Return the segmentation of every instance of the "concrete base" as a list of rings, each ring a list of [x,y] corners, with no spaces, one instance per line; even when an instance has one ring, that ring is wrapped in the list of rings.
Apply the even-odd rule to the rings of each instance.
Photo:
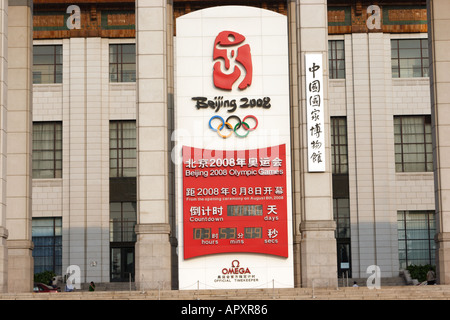
[[[7,282],[8,280],[8,269],[7,271],[8,265],[8,258],[7,241],[8,233],[6,228],[2,227],[0,227],[0,292],[7,292],[8,288]]]
[[[442,285],[446,285],[450,284],[450,233],[438,233],[435,238],[436,244],[436,269],[437,283]]]
[[[303,287],[302,286],[301,265],[301,258],[300,260],[301,254],[301,236],[299,235],[295,235],[294,238],[294,244],[293,248],[294,254],[293,252],[294,260],[294,287],[297,288]]]
[[[32,242],[27,240],[7,240],[8,254],[8,293],[15,293],[32,292],[33,287],[34,267],[34,263],[32,255],[32,251],[34,246]]]
[[[301,263],[302,287],[315,287],[332,288],[337,286],[337,276],[336,243],[334,231],[335,231],[335,221],[310,221],[302,222],[300,226],[301,236]]]
[[[135,265],[135,279],[137,290],[163,289],[171,290],[171,246],[169,238],[170,228],[169,224],[138,224],[135,229],[137,236],[137,240],[135,248],[135,254],[136,258]]]

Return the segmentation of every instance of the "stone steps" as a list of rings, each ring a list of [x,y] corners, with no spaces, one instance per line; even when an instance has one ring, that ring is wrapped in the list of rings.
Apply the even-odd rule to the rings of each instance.
[[[0,294],[0,300],[187,300],[305,300],[426,300],[430,299],[437,300],[450,300],[450,286],[438,286],[383,286],[379,289],[370,289],[365,287],[351,288],[353,287],[332,288],[328,289],[322,288],[253,289],[228,290],[149,290],[144,292],[136,291],[103,291],[89,292],[85,291],[53,293],[20,293],[16,294],[8,293],[4,293]]]

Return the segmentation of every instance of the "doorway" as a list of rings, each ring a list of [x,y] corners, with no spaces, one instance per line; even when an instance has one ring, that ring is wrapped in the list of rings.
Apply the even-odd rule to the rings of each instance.
[[[351,264],[350,259],[351,255],[350,248],[350,240],[348,239],[344,240],[340,239],[337,239],[337,254],[338,262],[337,260],[338,266],[338,277],[341,278],[350,278],[352,277],[351,272]]]
[[[110,282],[123,282],[134,281],[135,273],[135,252],[134,246],[113,246],[111,243],[111,249],[110,256],[111,260],[110,267]]]

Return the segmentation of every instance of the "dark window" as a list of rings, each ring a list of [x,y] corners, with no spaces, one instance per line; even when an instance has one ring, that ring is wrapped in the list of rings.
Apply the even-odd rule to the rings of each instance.
[[[333,199],[333,203],[334,205],[333,209],[334,219],[336,222],[336,238],[340,239],[345,238],[350,238],[350,208],[349,199]]]
[[[431,132],[431,116],[427,115],[421,116],[394,116],[394,123],[395,155],[396,172],[428,172],[433,171],[432,135]]]
[[[329,40],[328,42],[329,74],[330,79],[345,79],[345,59],[344,40]]]
[[[110,47],[110,53],[109,51],[110,59],[109,66],[110,82],[136,82],[136,59],[135,44],[111,44]]]
[[[132,201],[128,202],[110,202],[110,277],[111,281],[117,281],[121,282],[130,280],[134,282],[134,259],[135,255],[134,250],[136,239],[135,227],[137,219],[137,215],[136,202]]]
[[[62,275],[62,219],[59,217],[51,217],[47,218],[32,218],[32,240],[34,244],[34,248],[32,254],[34,261],[34,273],[40,273],[46,271],[51,271],[58,275]]]
[[[132,121],[125,120],[123,121],[110,121],[110,178],[123,177],[136,177],[136,123],[133,119]]]
[[[435,218],[434,211],[398,211],[398,244],[400,269],[404,269],[408,266],[413,265],[435,265],[435,244],[434,237],[436,233]]]
[[[134,229],[136,222],[136,202],[110,202],[110,242],[136,242],[136,235]]]
[[[347,131],[347,125],[345,117],[331,117],[331,133],[332,167],[332,174],[348,174],[348,154]]]
[[[346,117],[331,117],[331,139],[332,161],[333,204],[333,217],[336,224],[336,229],[335,233],[337,249],[337,257],[338,277],[351,277],[352,273],[351,262],[351,254],[350,209],[349,189],[348,166],[348,151],[347,128],[347,122]]]
[[[351,248],[350,244],[351,240],[350,223],[350,203],[348,198],[333,198],[333,212],[334,220],[336,223],[336,229],[335,234],[337,250],[338,277],[351,277],[352,270],[351,267]]]
[[[429,64],[428,43],[427,39],[395,39],[391,41],[392,76],[394,78],[429,77]]]
[[[43,84],[62,83],[62,64],[63,66],[62,57],[62,45],[34,45],[33,48],[33,84]]]
[[[35,122],[33,125],[33,139],[32,162],[32,178],[62,178],[62,122]]]

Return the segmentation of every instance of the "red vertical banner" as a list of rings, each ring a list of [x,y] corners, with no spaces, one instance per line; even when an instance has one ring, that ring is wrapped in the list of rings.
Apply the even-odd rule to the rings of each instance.
[[[199,256],[220,253],[241,252],[267,254],[288,257],[288,226],[286,178],[286,145],[248,150],[210,150],[183,146],[183,216],[184,258],[187,259]]]

